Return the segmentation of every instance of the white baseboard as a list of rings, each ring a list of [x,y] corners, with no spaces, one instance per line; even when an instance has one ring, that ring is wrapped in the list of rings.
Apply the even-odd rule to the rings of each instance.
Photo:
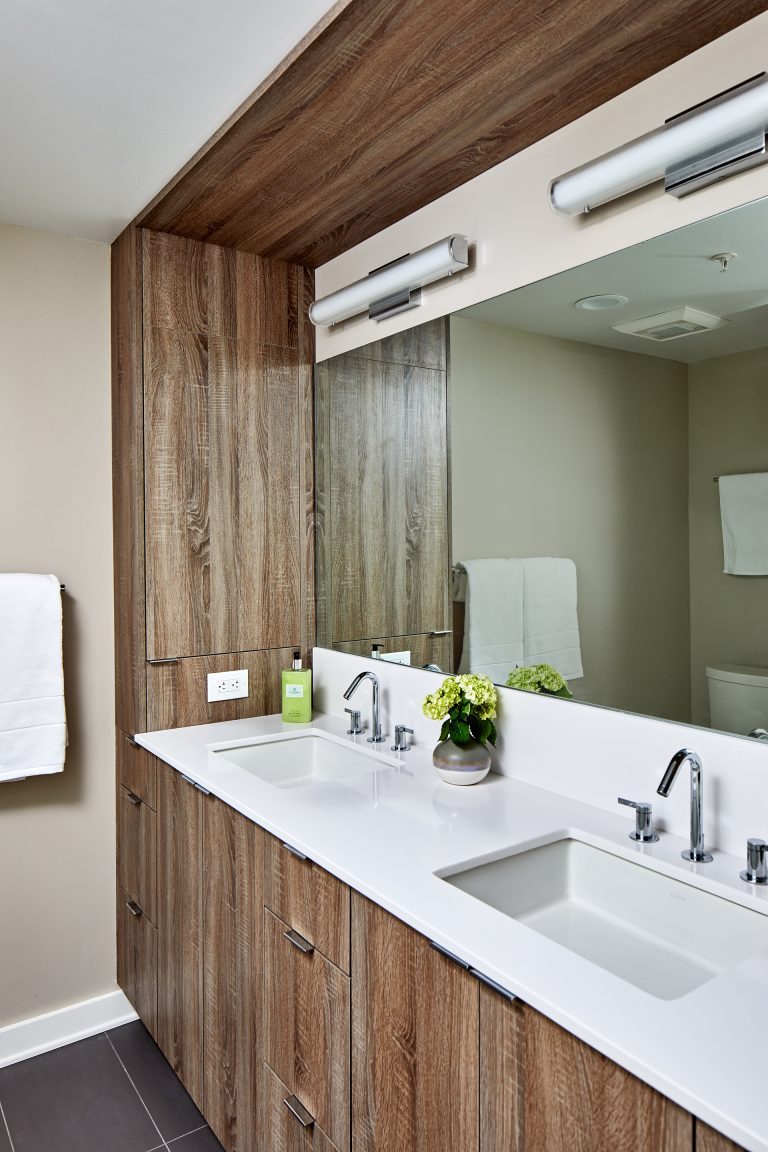
[[[0,1028],[0,1068],[57,1048],[137,1019],[137,1014],[122,991],[117,990],[75,1004]]]

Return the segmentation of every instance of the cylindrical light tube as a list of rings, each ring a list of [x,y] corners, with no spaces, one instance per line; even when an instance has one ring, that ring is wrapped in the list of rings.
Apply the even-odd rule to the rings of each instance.
[[[313,303],[309,309],[309,319],[317,326],[329,325],[366,311],[371,304],[404,291],[421,287],[467,267],[468,263],[468,243],[464,236],[452,235],[375,272]]]
[[[577,215],[662,178],[669,167],[684,163],[708,151],[768,124],[768,77],[715,102],[710,106],[684,116],[552,181],[549,190],[550,205],[559,214],[567,216]]]

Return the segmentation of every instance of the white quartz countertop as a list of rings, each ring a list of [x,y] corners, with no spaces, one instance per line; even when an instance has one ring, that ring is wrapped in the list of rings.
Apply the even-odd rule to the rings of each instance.
[[[744,885],[737,877],[743,861],[718,851],[711,865],[689,865],[679,857],[685,841],[665,833],[657,844],[638,846],[627,837],[633,825],[622,809],[613,814],[492,772],[481,784],[463,789],[443,783],[432,768],[430,750],[415,746],[394,765],[366,775],[288,789],[277,788],[244,769],[209,756],[208,746],[308,727],[284,724],[274,716],[140,734],[137,742],[271,833],[295,847],[330,872],[751,1152],[768,1152],[768,1093],[762,1043],[768,1032],[768,951],[737,965],[678,999],[663,1000],[643,991],[442,880],[437,874],[570,835],[631,860],[642,855],[653,868],[768,915],[768,891]],[[312,725],[352,741],[340,719],[317,715]],[[389,739],[381,748],[391,758]]]

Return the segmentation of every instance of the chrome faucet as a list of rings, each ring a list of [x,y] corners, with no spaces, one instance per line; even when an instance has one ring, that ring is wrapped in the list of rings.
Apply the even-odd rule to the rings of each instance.
[[[380,686],[378,678],[375,674],[369,671],[365,671],[358,674],[343,694],[345,700],[350,700],[352,696],[362,681],[368,679],[372,684],[372,734],[368,738],[368,742],[375,743],[381,742],[386,738],[382,735],[380,717]]]
[[[687,760],[690,764],[690,848],[681,852],[682,858],[695,862],[712,862],[713,855],[705,851],[703,823],[703,795],[702,764],[697,754],[690,749],[682,748],[674,755],[669,764],[657,789],[658,794],[666,798],[669,794],[682,764]]]

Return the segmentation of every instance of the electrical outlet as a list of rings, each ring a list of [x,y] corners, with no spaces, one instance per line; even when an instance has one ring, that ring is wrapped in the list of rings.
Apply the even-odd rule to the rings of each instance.
[[[207,678],[207,698],[209,702],[241,698],[249,696],[248,677],[248,669],[242,669],[217,673],[208,673]]]

